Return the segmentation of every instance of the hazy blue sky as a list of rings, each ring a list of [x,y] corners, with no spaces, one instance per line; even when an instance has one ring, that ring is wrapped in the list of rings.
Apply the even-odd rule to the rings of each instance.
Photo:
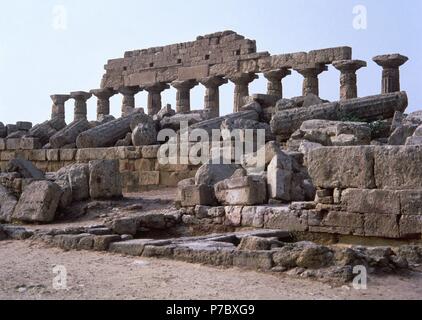
[[[371,61],[373,56],[386,53],[402,53],[411,59],[402,69],[402,89],[409,91],[409,111],[422,109],[422,87],[419,79],[422,68],[422,25],[419,18],[422,13],[422,1],[408,0],[187,0],[180,1],[154,0],[15,0],[3,2],[0,11],[0,122],[13,123],[19,120],[28,120],[36,123],[49,119],[51,110],[50,93],[66,93],[76,90],[88,90],[99,87],[104,65],[108,59],[122,57],[124,51],[193,40],[199,35],[230,29],[257,41],[258,50],[277,54],[346,45],[354,48],[354,58],[368,60],[368,68],[359,71],[358,84],[360,96],[380,93],[381,69]],[[339,72],[331,68],[320,77],[321,97],[337,101],[339,94]],[[363,4],[367,10],[367,30],[358,30],[353,27],[354,16],[353,7]],[[301,94],[301,78],[297,73],[285,80],[285,97],[296,96]],[[224,85],[221,94],[222,112],[227,113],[232,110],[233,85]],[[192,104],[194,108],[202,108],[204,89],[199,85],[192,91]],[[60,8],[65,8],[67,21],[65,30],[55,27],[54,22]],[[265,92],[266,80],[262,77],[251,85],[251,93]],[[175,90],[166,90],[162,101],[175,105]],[[120,95],[112,98],[112,114],[120,115]],[[96,99],[91,99],[89,103],[89,118],[94,120]],[[146,106],[146,92],[137,95],[137,106]],[[67,120],[72,120],[73,101],[66,105]]]

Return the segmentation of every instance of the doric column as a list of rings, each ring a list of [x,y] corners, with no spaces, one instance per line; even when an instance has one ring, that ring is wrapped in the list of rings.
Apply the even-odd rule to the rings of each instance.
[[[249,96],[249,84],[254,80],[260,78],[254,73],[237,73],[239,74],[229,76],[229,80],[235,84],[234,95],[234,105],[233,112],[238,112],[243,105],[244,101],[243,103],[245,97]]]
[[[297,66],[294,70],[301,74],[304,78],[303,85],[302,95],[305,96],[311,93],[319,96],[319,84],[318,75],[323,72],[328,70],[328,67],[323,64],[311,64],[309,65]]]
[[[176,99],[176,112],[188,112],[191,110],[190,101],[190,90],[198,84],[199,83],[195,80],[189,80],[185,81],[175,81],[170,84],[177,90]]]
[[[144,90],[138,86],[124,86],[126,87],[122,87],[117,91],[123,95],[122,106],[122,117],[123,117],[131,113],[135,107],[135,95],[141,91]]]
[[[340,100],[346,100],[356,98],[358,97],[357,90],[357,78],[356,73],[360,68],[368,66],[366,62],[361,60],[342,60],[338,61],[334,61],[333,66],[341,72],[340,79]]]
[[[408,61],[408,57],[398,54],[392,54],[388,55],[383,55],[374,57],[373,61],[383,68],[382,77],[382,94],[391,93],[400,91],[400,72],[399,67]]]
[[[92,97],[92,94],[88,92],[80,91],[76,91],[78,92],[72,92],[69,96],[75,100],[74,115],[74,121],[82,120],[83,119],[87,119],[87,100]]]
[[[161,93],[165,90],[170,88],[169,84],[163,83],[156,83],[154,84],[145,86],[145,88],[144,88],[148,93],[148,114],[152,116],[158,113],[162,108],[162,104]]]
[[[218,76],[214,76],[212,77],[208,77],[201,80],[200,79],[200,83],[206,87],[206,91],[204,99],[204,108],[210,111],[210,115],[213,117],[219,117],[220,110],[219,87],[224,84],[228,83],[228,80]]]
[[[110,114],[110,103],[109,99],[118,92],[110,88],[106,88],[104,89],[99,89],[91,90],[90,93],[92,93],[96,98],[97,96],[97,120],[100,120],[101,117]]]
[[[264,77],[268,80],[267,89],[267,94],[281,98],[283,97],[283,92],[282,79],[289,75],[291,75],[291,71],[287,68],[280,68],[282,69],[277,69],[268,71],[264,73]]]
[[[53,103],[52,108],[51,119],[65,119],[65,102],[69,100],[71,98],[70,95],[51,95],[50,98],[52,99]]]

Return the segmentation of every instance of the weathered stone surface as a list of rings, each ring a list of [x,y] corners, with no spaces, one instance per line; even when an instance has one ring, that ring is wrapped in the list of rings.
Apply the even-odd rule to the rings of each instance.
[[[416,146],[403,146],[401,147],[387,146],[385,147],[377,147],[374,154],[375,160],[375,167],[374,171],[376,186],[380,189],[405,190],[406,189],[422,189],[422,181],[419,177],[421,176],[422,172],[422,147]]]
[[[66,124],[64,120],[60,118],[55,118],[53,119],[45,122],[41,124],[36,125],[30,130],[29,131],[27,136],[29,137],[33,137],[38,138],[43,145],[49,143],[49,140],[53,135],[66,126]]]
[[[181,202],[182,206],[187,207],[193,207],[197,205],[214,205],[216,202],[213,188],[204,184],[199,185],[192,185],[184,186],[179,189],[180,190]]]
[[[73,201],[81,201],[85,200],[89,198],[89,164],[74,164],[76,165],[71,165],[63,168],[59,170],[56,174],[56,180],[63,180],[69,182],[72,191],[72,195]]]
[[[266,180],[259,176],[248,176],[244,177],[224,180],[216,184],[214,188],[218,202],[225,205],[257,205],[265,203],[267,199]]]
[[[149,122],[146,122],[138,124],[134,129],[132,135],[132,142],[134,146],[139,146],[152,145],[157,143],[157,135],[156,126],[153,120]]]
[[[43,147],[39,139],[38,138],[28,137],[22,137],[20,140],[20,149],[25,150],[29,150],[40,149]]]
[[[8,162],[6,170],[8,172],[17,172],[24,178],[28,178],[33,179],[40,180],[44,179],[44,173],[35,167],[31,161],[25,160],[21,158],[17,158]]]
[[[398,238],[400,237],[399,224],[399,220],[398,215],[376,214],[366,214],[365,217],[364,228],[365,236],[371,237]]]
[[[422,215],[403,215],[400,219],[399,227],[400,233],[400,237],[403,238],[409,238],[420,239],[420,238],[422,234]]]
[[[5,125],[1,122],[0,123],[0,138],[5,138],[7,135],[7,129]]]
[[[59,149],[66,145],[76,143],[76,140],[79,134],[88,130],[92,128],[90,124],[86,119],[82,119],[73,122],[52,136],[49,141],[51,148],[55,149]]]
[[[171,129],[177,131],[181,129],[181,122],[186,122],[189,126],[197,124],[202,122],[208,120],[208,113],[202,110],[198,111],[195,111],[180,113],[174,115],[169,117],[164,117],[160,122],[160,129]]]
[[[257,142],[255,137],[257,134],[258,130],[265,132],[265,142],[273,141],[275,138],[271,131],[270,124],[253,120],[241,119],[225,119],[221,125],[221,129],[223,134],[223,138],[229,139],[235,130],[239,131],[240,141],[244,142],[248,141],[249,142],[253,142],[248,140],[248,136],[246,134],[245,130],[254,130],[254,144],[258,143]]]
[[[233,266],[238,267],[246,268],[250,269],[267,270],[271,269],[273,266],[272,253],[268,251],[239,251],[234,254],[233,259]]]
[[[288,231],[307,231],[308,227],[308,211],[291,211],[288,206],[283,206],[281,207],[267,207],[267,211],[264,218],[264,227],[268,229],[278,229]]]
[[[315,149],[308,153],[307,162],[309,173],[315,186],[325,189],[332,189],[336,188],[345,189],[351,188],[370,189],[375,187],[374,166],[374,147],[365,146],[361,147],[332,147]]]
[[[268,190],[270,198],[272,198],[287,201],[291,201],[291,195],[293,172],[293,159],[283,152],[280,151],[272,160],[268,167],[267,182],[268,180]]]
[[[122,197],[122,189],[121,178],[119,170],[119,164],[118,160],[97,160],[89,162],[89,194],[92,199],[104,199],[118,197]]]
[[[400,214],[401,208],[400,197],[398,192],[383,190],[373,190],[351,189],[347,189],[342,192],[341,198],[341,202],[344,206],[347,212],[375,214]]]
[[[6,222],[10,222],[13,213],[16,205],[17,204],[17,200],[15,196],[8,190],[0,184],[0,221]]]
[[[48,181],[37,181],[26,186],[15,208],[13,215],[13,219],[30,222],[40,222],[47,223],[54,220],[59,201],[62,191],[60,187],[56,184]]]
[[[154,116],[154,120],[159,121],[166,117],[171,117],[175,115],[176,113],[177,112],[173,109],[172,108],[169,104],[164,107],[155,115]]]
[[[226,179],[230,178],[237,170],[241,168],[239,165],[233,164],[216,164],[208,163],[210,164],[205,164],[199,168],[196,174],[195,179],[195,184],[198,185],[203,184],[213,186],[217,183]]]
[[[304,121],[315,119],[328,120],[344,120],[344,118],[355,116],[364,121],[375,121],[381,119],[393,118],[395,111],[403,112],[406,108],[408,102],[406,92],[388,94],[347,100],[338,102],[321,104],[305,108],[298,108],[281,111],[275,113],[271,121],[271,126],[272,132],[283,139],[288,140],[291,134],[298,130]]]
[[[115,145],[118,140],[123,139],[126,135],[131,129],[130,127],[133,119],[143,111],[139,110],[135,110],[135,111],[124,117],[106,123],[98,126],[82,133],[78,137],[76,143],[78,148],[92,148],[111,147]]]

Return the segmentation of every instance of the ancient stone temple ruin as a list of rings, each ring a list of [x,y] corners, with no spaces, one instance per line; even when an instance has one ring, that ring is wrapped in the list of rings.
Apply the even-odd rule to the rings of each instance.
[[[409,59],[399,54],[378,55],[372,61],[382,68],[381,93],[359,98],[357,74],[368,62],[354,59],[350,46],[275,55],[257,51],[256,42],[229,30],[199,37],[195,41],[126,52],[123,58],[109,60],[99,89],[52,95],[51,119],[34,126],[29,122],[0,125],[0,219],[0,237],[18,239],[30,237],[69,250],[98,250],[131,255],[172,259],[226,266],[235,266],[283,272],[298,268],[298,273],[323,278],[327,276],[349,280],[352,266],[358,263],[370,264],[372,268],[393,271],[422,261],[422,249],[417,245],[422,235],[422,112],[405,114],[409,102],[405,91],[401,91],[399,69]],[[176,163],[163,163],[161,157],[173,146],[181,147],[183,132],[181,122],[189,124],[188,133],[197,130],[210,134],[214,129],[229,132],[228,143],[224,143],[224,135],[212,140],[212,144],[202,144],[201,155],[210,154],[201,164],[179,156]],[[299,240],[324,239],[331,243],[352,237],[363,244],[369,239],[402,241],[402,246],[394,252],[391,248],[338,248]],[[319,98],[319,77],[331,64],[339,77],[339,100],[331,102]],[[253,149],[239,156],[230,150],[215,163],[212,151],[217,147],[224,151],[235,143],[229,134],[237,130],[241,144],[252,143]],[[283,96],[283,80],[294,72],[303,76],[302,96],[287,98]],[[232,114],[220,115],[219,88],[231,81],[234,85]],[[190,91],[199,84],[206,88],[203,110],[191,110]],[[261,75],[268,81],[268,92],[250,95],[249,85]],[[117,119],[110,115],[110,97],[122,95],[121,117]],[[162,105],[161,94],[172,87],[178,90],[174,107]],[[87,99],[97,98],[97,119],[87,120]],[[73,222],[97,212],[95,225],[72,227]],[[136,94],[142,91],[148,92],[147,108],[136,108]],[[74,119],[70,124],[65,122],[65,110],[70,101],[74,101]],[[158,138],[163,129],[175,131],[175,138],[162,140]],[[151,231],[173,234],[167,240],[150,238]],[[53,228],[38,230],[27,224],[48,222]],[[247,136],[247,130],[263,132],[262,145],[256,135]],[[58,221],[69,223],[71,227],[61,230],[53,227]],[[257,154],[265,154],[265,161],[257,172]],[[198,146],[198,140],[187,142],[188,153]],[[156,194],[154,202],[143,194]],[[19,222],[23,227],[10,226]],[[167,203],[163,197],[170,194]]]

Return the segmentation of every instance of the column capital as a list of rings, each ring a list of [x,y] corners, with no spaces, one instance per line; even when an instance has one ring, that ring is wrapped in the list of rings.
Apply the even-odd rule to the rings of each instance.
[[[101,89],[95,89],[90,91],[94,96],[100,99],[108,99],[118,93],[117,92],[117,91],[111,88],[105,88]]]
[[[305,64],[294,67],[294,70],[301,74],[302,76],[307,77],[315,77],[322,73],[323,72],[328,70],[328,67],[324,64],[317,64],[311,63],[313,64]]]
[[[253,73],[237,73],[235,74],[229,75],[228,78],[230,81],[237,85],[247,85],[256,79],[259,79],[259,76],[257,74]]]
[[[339,60],[333,62],[332,65],[338,70],[342,73],[354,73],[358,70],[364,67],[368,67],[366,61],[360,60]]]
[[[168,89],[170,89],[170,86],[166,83],[162,82],[158,82],[158,83],[149,84],[144,86],[143,88],[148,92],[153,93],[160,93],[165,90]]]
[[[279,69],[275,69],[267,71],[263,73],[264,77],[268,80],[277,81],[281,80],[286,77],[286,76],[291,75],[291,70],[290,70],[287,68],[281,68]]]
[[[204,78],[199,81],[201,84],[208,88],[211,87],[218,87],[224,84],[228,84],[228,80],[220,76],[212,76],[210,77]]]
[[[71,96],[67,94],[54,94],[56,95],[51,95],[50,97],[54,104],[63,104],[70,99],[71,99]]]
[[[86,101],[92,97],[92,93],[87,92],[83,91],[77,91],[75,92],[71,92],[70,95],[71,98],[76,100],[79,101]]]
[[[409,58],[405,56],[398,54],[388,54],[386,55],[380,55],[373,58],[373,61],[380,66],[386,69],[390,68],[394,69],[398,68],[409,60]]]
[[[118,92],[123,95],[135,95],[143,90],[140,86],[123,86],[118,89]]]
[[[171,85],[178,90],[189,90],[193,88],[199,84],[197,80],[192,79],[192,80],[181,81],[177,80],[172,82]]]

